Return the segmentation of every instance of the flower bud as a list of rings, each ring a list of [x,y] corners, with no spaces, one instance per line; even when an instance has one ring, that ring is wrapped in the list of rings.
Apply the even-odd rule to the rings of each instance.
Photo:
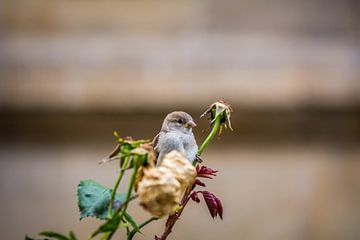
[[[207,109],[200,117],[201,118],[207,115],[209,115],[210,125],[214,124],[216,118],[220,118],[221,127],[220,129],[219,136],[221,133],[222,126],[223,127],[227,128],[228,126],[232,131],[231,120],[230,122],[231,113],[233,110],[230,104],[228,103],[223,99],[220,100],[210,105]]]

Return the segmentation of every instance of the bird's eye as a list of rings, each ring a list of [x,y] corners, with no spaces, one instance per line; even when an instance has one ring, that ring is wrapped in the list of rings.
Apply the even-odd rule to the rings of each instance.
[[[178,119],[177,122],[181,124],[184,122],[180,119]]]

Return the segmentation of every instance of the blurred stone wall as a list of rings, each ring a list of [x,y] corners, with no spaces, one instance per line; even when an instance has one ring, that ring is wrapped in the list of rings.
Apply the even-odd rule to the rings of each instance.
[[[208,128],[207,121],[197,118],[208,104],[222,97],[231,102],[236,112],[232,115],[234,132],[227,131],[210,145],[204,156],[205,163],[220,171],[218,177],[206,186],[223,200],[225,208],[224,221],[210,219],[205,206],[191,204],[174,231],[173,239],[322,240],[360,240],[360,178],[360,14],[360,3],[356,0],[242,0],[153,1],[69,0],[58,1],[38,0],[0,0],[0,213],[0,236],[5,239],[22,239],[26,233],[34,237],[39,231],[51,229],[63,232],[73,229],[82,240],[100,223],[92,218],[78,222],[75,190],[80,179],[92,178],[110,187],[116,176],[116,163],[98,166],[97,162],[113,148],[112,130],[116,130],[122,135],[151,139],[158,132],[163,118],[169,111],[182,109],[191,113],[199,126],[193,130],[199,144],[204,138]],[[150,239],[162,230],[164,222],[159,222],[146,228],[138,239]],[[130,210],[137,220],[145,220],[149,216],[135,205]]]
[[[357,1],[346,0],[288,1],[245,0],[241,1],[109,1],[84,1],[2,0],[0,11],[0,74],[0,107],[9,109],[72,110],[95,110],[104,109],[117,110],[133,108],[147,109],[149,105],[159,108],[177,105],[196,108],[222,96],[241,106],[255,108],[300,108],[306,106],[339,107],[359,105],[360,76],[359,37],[359,5]]]

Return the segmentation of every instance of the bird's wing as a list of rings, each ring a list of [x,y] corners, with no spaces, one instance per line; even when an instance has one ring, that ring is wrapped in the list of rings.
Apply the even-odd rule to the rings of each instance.
[[[159,138],[161,134],[161,132],[160,132],[153,138],[152,142],[151,142],[155,150],[156,150],[158,144]]]
[[[158,146],[159,138],[162,133],[163,132],[159,132],[153,139],[152,142],[153,148],[154,146],[155,154],[156,154],[155,156],[156,162],[155,160],[155,165],[156,165],[159,153]]]

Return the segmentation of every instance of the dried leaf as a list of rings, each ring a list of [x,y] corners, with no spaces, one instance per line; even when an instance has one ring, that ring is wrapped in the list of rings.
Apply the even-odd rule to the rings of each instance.
[[[119,156],[121,144],[118,144],[115,148],[109,155],[109,156],[101,160],[99,163],[100,164],[106,163],[117,159],[120,159],[120,156]]]

